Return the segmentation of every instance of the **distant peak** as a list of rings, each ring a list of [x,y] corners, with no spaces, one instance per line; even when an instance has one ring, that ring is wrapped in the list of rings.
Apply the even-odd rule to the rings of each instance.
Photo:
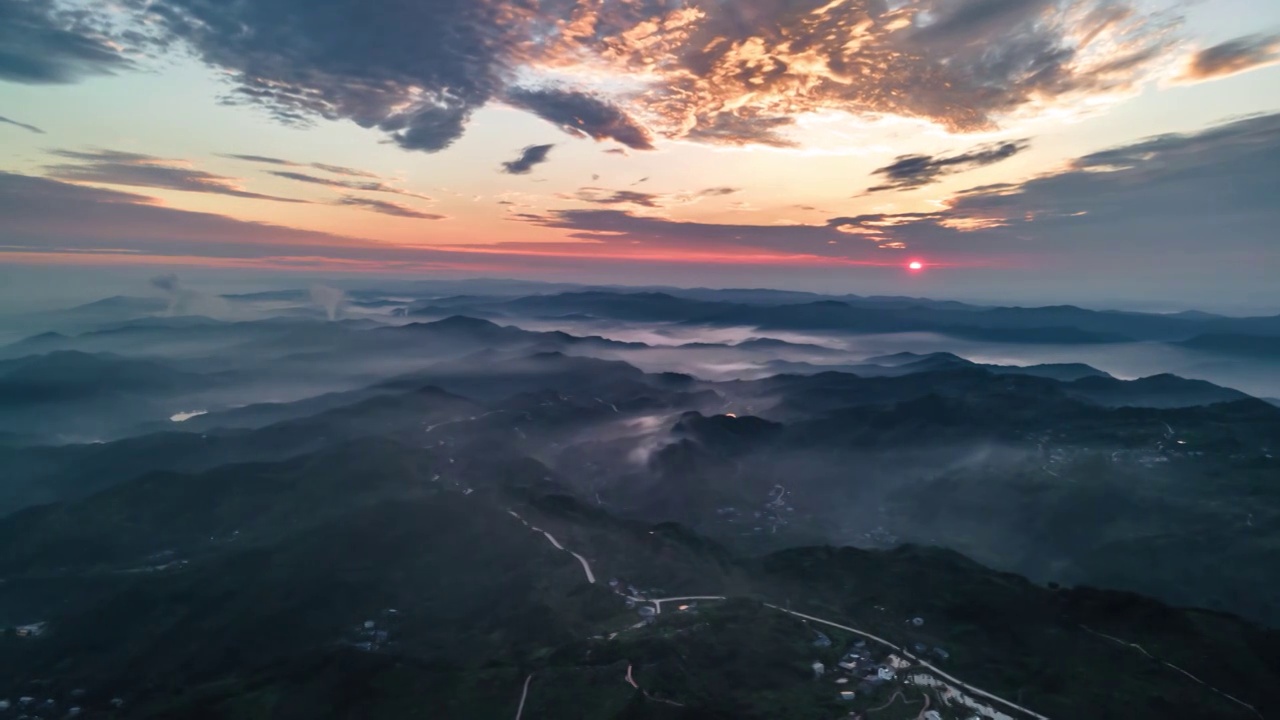
[[[438,329],[463,328],[485,329],[502,327],[494,323],[487,320],[461,315],[454,315],[438,321],[425,324],[429,327]]]

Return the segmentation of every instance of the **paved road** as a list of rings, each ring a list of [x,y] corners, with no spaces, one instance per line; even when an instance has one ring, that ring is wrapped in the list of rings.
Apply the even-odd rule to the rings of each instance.
[[[535,532],[543,534],[556,549],[567,552],[575,557],[579,562],[589,583],[596,584],[596,578],[589,563],[584,557],[577,553],[566,549],[555,537],[548,532],[539,528],[532,526],[519,515],[513,511],[508,510],[508,513],[520,521],[525,525]]]
[[[525,681],[515,720],[521,720],[522,713],[527,698],[530,682],[534,674],[530,674]]]
[[[661,604],[665,602],[695,601],[710,600],[725,600],[725,596],[700,596],[678,597],[655,599],[647,599],[627,596],[628,598],[637,602],[653,603],[657,614],[661,614]]]
[[[1160,663],[1176,671],[1227,699],[1248,709],[1263,719],[1261,712],[1255,707],[1244,702],[1239,699],[1212,686],[1185,670],[1152,655],[1138,644],[1126,641],[1094,630],[1081,624],[1081,628],[1093,634],[1119,644],[1133,648],[1152,660]]]
[[[936,674],[977,695],[990,699],[1040,720],[1050,720],[1047,717],[963,682],[887,640],[857,629],[767,603],[763,603],[765,606],[797,617],[826,625],[868,638],[894,650]],[[590,583],[594,584],[596,580],[588,562],[580,555],[566,549],[549,533],[531,525],[515,512],[508,509],[509,514],[519,520],[533,531],[543,533],[555,548],[569,553],[579,560]],[[725,596],[688,596],[656,599],[629,598],[638,602],[648,602],[653,604],[657,613],[661,613],[661,603],[668,602],[706,600],[725,600]]]

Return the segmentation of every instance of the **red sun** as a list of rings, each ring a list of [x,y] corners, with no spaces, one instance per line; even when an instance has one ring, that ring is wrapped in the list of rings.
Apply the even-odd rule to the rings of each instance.
[[[908,269],[912,271],[919,271],[923,269],[925,265],[920,261],[911,261],[908,265]]]

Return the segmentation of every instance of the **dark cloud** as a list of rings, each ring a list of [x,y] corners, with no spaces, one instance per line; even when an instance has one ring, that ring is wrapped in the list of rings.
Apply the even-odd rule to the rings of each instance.
[[[625,190],[609,190],[589,187],[580,189],[571,196],[575,200],[594,204],[607,205],[615,205],[628,204],[642,207],[655,208],[661,207],[662,196],[657,194]]]
[[[937,182],[944,176],[994,164],[1010,158],[1029,147],[1029,140],[1016,140],[977,147],[960,154],[948,156],[910,155],[899,156],[892,164],[874,170],[872,174],[884,176],[887,180],[879,185],[869,188],[867,192],[876,192],[888,190],[908,190]]]
[[[146,5],[150,20],[170,37],[185,41],[209,64],[229,72],[236,89],[229,101],[262,106],[284,121],[296,123],[321,118],[350,120],[363,127],[381,129],[404,149],[442,151],[461,135],[471,114],[498,94],[522,47],[539,28],[550,27],[554,20],[534,15],[535,0],[422,0],[414,3],[397,0],[330,0],[319,10],[311,0],[274,0],[270,2],[212,2],[208,0],[150,0]]]
[[[924,4],[924,20],[918,19],[910,32],[911,40],[918,43],[945,47],[951,50],[968,46],[976,40],[1015,33],[1029,24],[1039,20],[1057,4],[1055,0],[933,0]]]
[[[392,216],[417,219],[436,220],[446,219],[445,215],[423,212],[398,203],[391,202],[354,196],[345,196],[334,202],[335,204],[362,208],[370,211]]]
[[[45,131],[38,127],[2,116],[0,116],[0,124],[7,124],[38,134],[45,134]]]
[[[1251,35],[1224,42],[1201,50],[1193,56],[1180,79],[1187,81],[1198,81],[1231,75],[1269,65],[1280,63],[1280,35]]]
[[[63,10],[47,0],[0,0],[0,80],[31,84],[71,83],[89,75],[106,74],[130,68],[132,63],[117,51],[98,17],[87,11]]]
[[[240,187],[236,180],[191,167],[179,161],[142,154],[108,150],[85,151],[55,150],[52,154],[75,161],[46,166],[45,171],[51,177],[69,181],[156,188],[294,203],[308,202],[298,199],[279,197],[247,191]]]
[[[892,241],[930,250],[1045,255],[1076,263],[1125,265],[1160,264],[1175,258],[1203,266],[1203,273],[1228,276],[1227,258],[1244,256],[1265,264],[1280,261],[1272,239],[1280,214],[1274,199],[1280,196],[1280,113],[1243,119],[1195,133],[1159,136],[1077,158],[1065,169],[1018,184],[1002,183],[975,188],[957,195],[946,209],[933,213],[870,215],[831,219],[832,227],[881,242]]]
[[[395,194],[431,201],[433,198],[391,185],[381,180],[352,180],[328,178],[294,171],[270,171],[271,175],[299,182],[340,189]]]
[[[509,91],[505,97],[510,104],[525,109],[573,134],[600,140],[611,139],[631,149],[642,150],[653,150],[652,139],[649,132],[617,106],[598,97],[581,92],[561,89],[528,89],[516,88]]]
[[[549,152],[555,146],[552,144],[525,146],[517,160],[502,162],[503,172],[510,174],[528,174],[537,165],[547,161]]]
[[[906,4],[881,0],[686,0],[417,0],[327,0],[321,12],[308,0],[214,2],[210,0],[131,0],[130,5],[146,7],[147,26],[164,42],[185,41],[206,63],[223,71],[233,86],[228,101],[261,106],[289,124],[341,119],[383,131],[404,148],[429,151],[445,149],[463,133],[474,111],[496,99],[533,113],[573,133],[638,149],[651,149],[655,136],[723,144],[794,145],[797,117],[820,112],[922,118],[952,130],[984,130],[1027,107],[1065,106],[1087,97],[1130,91],[1166,65],[1173,52],[1176,16],[1141,14],[1133,0],[917,0]],[[544,79],[573,77],[644,78],[643,87],[628,83],[543,87]]]
[[[743,145],[762,145],[776,147],[795,147],[797,142],[782,135],[779,131],[789,128],[794,125],[794,119],[786,116],[763,116],[749,110],[740,110],[733,113],[718,113],[707,118],[689,131],[687,137],[692,140],[714,144]]]

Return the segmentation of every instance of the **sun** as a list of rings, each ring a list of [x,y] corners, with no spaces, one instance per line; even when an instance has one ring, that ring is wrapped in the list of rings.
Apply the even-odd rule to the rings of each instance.
[[[908,269],[912,271],[919,271],[923,269],[925,265],[920,261],[911,261],[908,265]]]

